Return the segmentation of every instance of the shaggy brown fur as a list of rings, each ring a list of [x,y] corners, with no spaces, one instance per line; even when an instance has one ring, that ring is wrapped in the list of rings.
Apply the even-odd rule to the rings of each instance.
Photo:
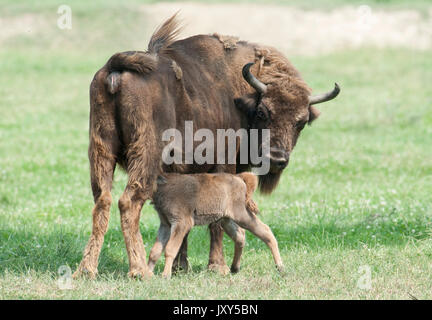
[[[165,145],[161,139],[162,132],[169,128],[176,128],[183,133],[185,120],[193,120],[194,130],[206,128],[216,134],[216,129],[267,128],[271,130],[271,152],[274,157],[288,157],[305,123],[316,118],[317,113],[309,106],[308,97],[311,92],[296,70],[282,54],[275,49],[237,40],[234,46],[227,46],[220,36],[200,35],[177,41],[175,39],[179,31],[179,24],[174,15],[160,27],[151,38],[146,52],[139,51],[116,53],[95,75],[90,88],[90,135],[89,154],[92,190],[95,202],[92,233],[75,276],[85,273],[91,276],[96,276],[98,260],[109,218],[113,174],[117,164],[126,170],[129,178],[127,185],[118,203],[121,215],[121,224],[129,259],[131,276],[146,276],[145,251],[139,229],[140,211],[144,202],[152,197],[157,175],[163,171],[177,171],[187,173],[219,172],[238,173],[250,170],[250,165],[191,164],[177,169],[162,164],[161,153]],[[223,232],[219,224],[212,224],[209,266],[222,270],[226,267],[222,251]],[[260,96],[242,77],[242,67],[250,61],[260,61],[250,70],[268,85],[268,92]],[[260,189],[268,193],[275,188],[283,168],[276,162],[272,162],[270,174],[260,178]],[[174,62],[182,72],[180,76],[173,68]],[[181,251],[185,255],[186,238]],[[187,267],[187,261],[183,258],[182,265]],[[267,119],[262,117],[262,112],[266,112]]]
[[[256,189],[258,184],[258,181],[257,176],[248,172],[244,172],[237,175],[239,177],[243,180],[246,185],[246,190],[245,199],[246,207],[248,211],[253,213],[254,214],[258,214],[259,210],[255,202],[253,201],[252,196]]]
[[[225,49],[228,50],[232,50],[236,48],[237,47],[237,43],[239,40],[239,38],[238,37],[228,36],[224,36],[217,33],[214,33],[213,36],[217,38],[220,42],[222,42]]]
[[[261,222],[249,208],[257,209],[256,205],[252,199],[252,195],[257,185],[257,178],[251,173],[245,173],[234,175],[222,173],[218,174],[173,174],[165,174],[163,182],[158,183],[158,188],[154,195],[153,201],[161,222],[157,239],[150,253],[148,265],[151,272],[162,253],[165,249],[165,265],[163,276],[169,278],[171,274],[172,264],[184,237],[194,225],[203,225],[219,221],[225,231],[235,242],[235,252],[231,268],[231,272],[238,272],[240,265],[240,261],[245,241],[245,232],[238,225],[250,231],[268,245],[273,255],[277,268],[282,271],[283,266],[276,239],[268,226]]]

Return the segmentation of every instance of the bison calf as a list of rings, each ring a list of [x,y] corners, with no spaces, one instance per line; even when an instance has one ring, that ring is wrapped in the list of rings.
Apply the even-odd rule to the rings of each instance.
[[[282,270],[283,266],[279,251],[277,242],[270,228],[256,217],[258,210],[255,203],[252,199],[252,195],[257,186],[257,177],[251,173],[244,173],[233,175],[224,173],[214,174],[180,174],[172,173],[159,177],[157,190],[152,199],[160,219],[160,226],[156,242],[151,250],[148,265],[151,272],[164,249],[165,251],[165,264],[163,276],[169,278],[171,274],[172,264],[184,238],[194,225],[204,225],[221,220],[222,226],[225,231],[235,242],[235,253],[231,268],[231,272],[238,272],[240,265],[240,260],[245,241],[245,233],[238,225],[248,230],[262,240],[269,246],[278,269]]]

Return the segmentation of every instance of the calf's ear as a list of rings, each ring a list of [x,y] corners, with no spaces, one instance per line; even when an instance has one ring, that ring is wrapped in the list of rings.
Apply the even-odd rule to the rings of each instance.
[[[309,125],[316,119],[320,116],[321,112],[316,108],[312,106],[309,106],[309,116],[308,123]]]

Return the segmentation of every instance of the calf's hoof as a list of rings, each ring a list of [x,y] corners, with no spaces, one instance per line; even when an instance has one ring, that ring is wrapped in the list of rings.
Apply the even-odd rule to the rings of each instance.
[[[286,274],[286,273],[285,269],[283,265],[280,265],[276,266],[276,267],[279,273],[283,276],[287,275]]]
[[[222,275],[226,275],[230,273],[230,269],[227,265],[211,264],[208,266],[208,270],[215,272],[216,272]]]

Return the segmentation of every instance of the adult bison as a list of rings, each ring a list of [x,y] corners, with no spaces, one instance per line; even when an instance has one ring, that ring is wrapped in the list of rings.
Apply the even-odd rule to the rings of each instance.
[[[146,52],[135,51],[114,54],[95,75],[90,88],[90,137],[89,154],[92,190],[95,202],[92,233],[75,276],[85,273],[93,278],[97,273],[98,259],[108,224],[110,207],[112,199],[110,194],[115,167],[117,163],[128,173],[128,183],[118,203],[121,216],[121,223],[130,265],[130,276],[146,276],[148,271],[145,250],[139,228],[140,211],[145,201],[151,198],[158,173],[162,170],[175,170],[185,172],[227,172],[234,173],[249,170],[251,165],[221,164],[194,164],[187,166],[166,166],[162,161],[161,153],[166,143],[162,141],[162,132],[169,128],[177,128],[183,133],[186,121],[193,121],[194,129],[206,128],[216,133],[216,129],[270,128],[270,172],[260,177],[260,190],[267,194],[274,189],[294,147],[301,130],[319,116],[319,111],[311,105],[332,99],[339,93],[338,85],[330,93],[314,96],[298,72],[282,54],[273,48],[240,41],[235,38],[216,35],[199,35],[175,42],[179,27],[175,14],[163,24],[152,36]],[[209,267],[221,270],[227,269],[222,250],[223,231],[217,223],[210,226],[211,242]],[[186,238],[183,245],[183,253],[186,248]],[[181,263],[186,263],[184,254]]]

